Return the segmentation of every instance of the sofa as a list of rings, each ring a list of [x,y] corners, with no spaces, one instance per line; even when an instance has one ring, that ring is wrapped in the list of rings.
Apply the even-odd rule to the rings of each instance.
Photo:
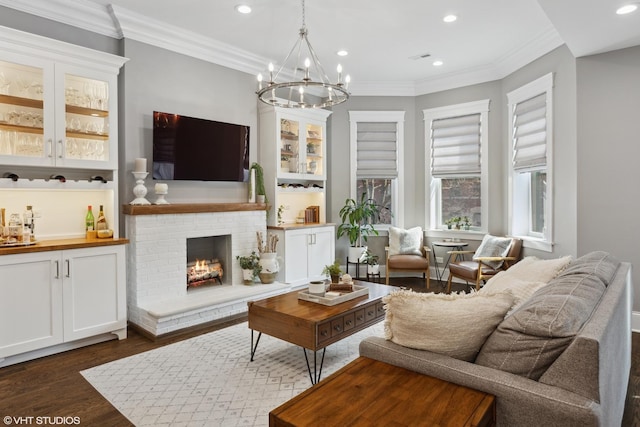
[[[443,353],[399,345],[387,337],[368,337],[359,344],[360,355],[495,395],[497,426],[620,426],[623,415],[631,362],[631,315],[632,293],[630,264],[618,261],[606,252],[593,252],[571,261],[553,279],[541,286],[504,317],[500,318],[498,325],[483,341],[479,351],[468,361]],[[442,323],[456,323],[456,319],[442,318]]]

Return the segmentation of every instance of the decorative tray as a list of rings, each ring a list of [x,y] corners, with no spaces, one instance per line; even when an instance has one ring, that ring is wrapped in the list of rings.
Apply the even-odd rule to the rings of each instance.
[[[365,286],[353,285],[354,290],[350,292],[340,292],[340,294],[336,296],[331,296],[325,295],[325,297],[320,297],[309,293],[308,289],[298,292],[298,299],[330,306],[336,305],[359,297],[369,295],[369,289]]]
[[[1,241],[3,242],[0,242],[0,248],[7,247],[27,246],[29,246],[34,245],[38,243],[37,241],[23,242],[15,242],[9,243],[5,241]]]

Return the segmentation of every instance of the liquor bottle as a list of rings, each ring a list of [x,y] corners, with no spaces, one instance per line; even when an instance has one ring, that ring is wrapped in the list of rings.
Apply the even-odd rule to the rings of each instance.
[[[95,228],[97,230],[104,230],[108,229],[108,227],[106,219],[104,212],[103,205],[100,205],[100,207],[98,217],[96,221]]]
[[[92,206],[90,205],[89,204],[88,209],[85,220],[86,222],[86,231],[93,231],[95,228],[95,219],[92,210]]]
[[[35,224],[34,219],[35,216],[31,205],[27,205],[26,207],[26,211],[24,213],[24,228],[29,230],[30,238],[30,239],[35,240],[34,233]]]

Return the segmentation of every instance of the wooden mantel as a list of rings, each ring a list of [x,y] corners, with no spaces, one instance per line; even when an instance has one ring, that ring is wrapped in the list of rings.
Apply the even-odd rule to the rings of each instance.
[[[122,205],[122,213],[126,215],[151,215],[174,214],[201,213],[222,212],[249,211],[254,211],[267,210],[267,205],[263,203],[190,203],[186,204],[147,205]]]

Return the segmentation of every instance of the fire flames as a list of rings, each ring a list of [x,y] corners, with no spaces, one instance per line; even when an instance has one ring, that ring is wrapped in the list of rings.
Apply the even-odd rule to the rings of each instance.
[[[194,263],[189,264],[187,270],[187,286],[197,286],[212,281],[216,281],[222,283],[221,279],[223,275],[223,271],[222,266],[218,259],[212,259],[211,264],[206,260],[198,260]]]

